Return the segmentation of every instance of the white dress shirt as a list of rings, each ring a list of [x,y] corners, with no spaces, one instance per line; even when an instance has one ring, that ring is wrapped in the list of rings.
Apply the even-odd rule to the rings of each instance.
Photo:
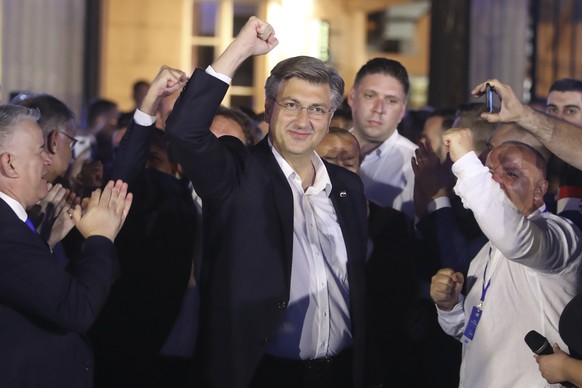
[[[301,178],[275,149],[271,147],[273,153],[289,183],[293,193],[294,207],[294,224],[290,298],[284,322],[275,334],[267,347],[267,353],[275,356],[292,359],[315,359],[337,354],[352,343],[347,266],[347,253],[344,240],[334,207],[329,197],[332,188],[328,173],[319,156],[314,152],[311,159],[316,171],[314,184],[304,191],[302,187]]]
[[[413,202],[414,186],[414,174],[411,164],[411,158],[415,155],[415,151],[418,147],[408,139],[402,136],[396,131],[376,149],[365,156],[361,164],[360,176],[363,183],[367,199],[385,207],[391,207],[405,213],[410,220],[414,220],[415,211]]]
[[[453,166],[453,171],[458,178],[455,191],[461,198],[464,205],[473,211],[476,219],[489,241],[471,262],[466,281],[467,295],[449,312],[438,310],[439,322],[444,331],[458,339],[462,336],[472,308],[480,303],[484,284],[490,283],[482,308],[482,313],[473,340],[463,345],[463,354],[460,375],[460,387],[475,388],[532,387],[552,387],[541,375],[532,352],[523,340],[529,330],[536,330],[547,338],[550,343],[558,343],[562,349],[567,349],[558,332],[559,317],[564,307],[577,293],[581,285],[582,235],[572,223],[565,219],[545,211],[545,204],[526,218],[516,208],[492,177],[488,169],[480,162],[475,153],[471,152],[458,160]]]
[[[15,213],[18,217],[18,218],[24,222],[25,222],[28,217],[26,211],[22,205],[17,201],[11,197],[4,193],[0,191],[0,198],[5,201],[8,205]]]

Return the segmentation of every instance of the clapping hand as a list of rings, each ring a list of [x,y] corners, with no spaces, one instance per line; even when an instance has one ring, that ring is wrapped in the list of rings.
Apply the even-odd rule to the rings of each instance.
[[[117,182],[109,181],[103,190],[97,189],[91,194],[90,198],[86,198],[83,202],[83,206],[76,206],[72,214],[76,226],[80,233],[86,238],[97,235],[106,237],[113,242],[124,223],[131,206],[133,198],[132,194],[128,192],[128,185],[120,180],[115,181]]]

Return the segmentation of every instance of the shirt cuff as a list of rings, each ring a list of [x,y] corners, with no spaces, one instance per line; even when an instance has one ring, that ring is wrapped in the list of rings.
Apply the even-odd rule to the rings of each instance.
[[[138,109],[137,108],[134,114],[134,120],[136,124],[147,127],[153,125],[156,121],[156,116],[151,116],[148,114]]]
[[[437,305],[435,304],[439,318],[445,321],[451,321],[453,322],[459,320],[457,319],[461,314],[464,318],[464,295],[460,293],[458,303],[449,311],[439,309]]]
[[[474,151],[471,151],[466,154],[453,163],[452,168],[452,173],[460,179],[463,175],[468,176],[476,175],[475,172],[485,168],[481,162]]]
[[[230,85],[232,81],[232,79],[226,75],[217,72],[209,65],[206,69],[206,73],[214,77],[219,79],[224,82]]]
[[[442,208],[451,207],[451,203],[449,198],[445,196],[441,197],[439,197],[434,199],[428,204],[427,209],[428,214],[430,214]]]

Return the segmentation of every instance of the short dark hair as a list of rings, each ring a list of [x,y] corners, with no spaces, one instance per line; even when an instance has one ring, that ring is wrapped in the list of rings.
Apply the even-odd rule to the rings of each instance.
[[[344,96],[344,81],[335,68],[328,66],[320,60],[312,57],[304,56],[298,56],[283,60],[276,65],[271,71],[270,75],[267,79],[265,85],[265,95],[267,99],[274,100],[278,94],[281,82],[293,78],[297,78],[313,84],[328,84],[330,88],[332,96],[332,109],[335,110],[341,103]]]
[[[582,93],[582,80],[571,78],[563,78],[555,81],[550,87],[549,92],[555,91],[564,92],[573,91]]]
[[[258,137],[256,136],[256,132],[251,119],[248,115],[241,110],[237,109],[230,108],[220,105],[217,111],[215,116],[222,116],[231,120],[235,122],[242,128],[246,141],[246,146],[250,146],[254,144],[258,141]]]
[[[487,111],[486,103],[477,102],[475,103],[468,103],[459,105],[454,122],[455,127],[470,128],[473,134],[473,136],[477,153],[479,154],[486,150],[488,140],[498,124],[496,123],[491,123],[481,118],[480,114]]]
[[[378,57],[369,60],[366,64],[362,66],[356,75],[354,85],[356,87],[366,75],[373,74],[383,74],[391,76],[400,82],[403,88],[405,95],[408,96],[410,85],[409,77],[406,68],[398,61],[382,57]]]
[[[325,136],[331,136],[344,137],[349,138],[353,140],[357,146],[358,154],[359,158],[358,163],[362,163],[362,156],[360,150],[359,142],[355,136],[348,130],[343,128],[331,126],[329,128],[328,134]]]
[[[43,133],[43,137],[46,139],[51,132],[56,131],[63,130],[65,125],[72,120],[74,120],[74,115],[70,108],[65,103],[53,96],[46,94],[41,94],[26,99],[17,104],[26,107],[36,109],[39,111],[41,116],[38,123]]]
[[[105,115],[112,111],[118,107],[116,103],[110,100],[104,99],[96,99],[91,102],[88,107],[87,112],[87,126],[92,127],[96,122],[98,117]]]
[[[150,87],[150,83],[147,81],[143,80],[139,80],[135,82],[132,87],[133,94],[137,94],[141,88],[148,88]]]
[[[433,117],[443,117],[442,129],[448,129],[452,127],[457,111],[455,108],[437,108],[439,109],[432,110],[428,116],[427,120]]]

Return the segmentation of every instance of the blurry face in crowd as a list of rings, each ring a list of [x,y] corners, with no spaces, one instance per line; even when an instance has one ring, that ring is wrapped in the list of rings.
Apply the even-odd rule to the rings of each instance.
[[[147,162],[146,167],[151,168],[170,175],[174,176],[176,171],[175,164],[171,162],[169,155],[166,149],[163,148],[156,144],[151,144],[150,147],[149,157]]]
[[[341,135],[333,133],[328,133],[319,144],[316,149],[321,158],[331,163],[345,168],[355,173],[359,173],[360,155],[359,145],[356,139],[350,134]]]
[[[348,96],[348,102],[352,109],[353,126],[353,132],[359,140],[371,143],[381,143],[393,134],[394,131],[406,112],[406,97],[403,85],[395,78],[389,75],[380,73],[370,74],[363,77],[359,84],[352,88]]]
[[[547,100],[546,113],[550,115],[569,122],[578,126],[582,126],[582,93],[575,91],[568,91],[564,92],[558,91],[552,91],[548,96]]]
[[[443,126],[444,117],[440,116],[434,116],[427,119],[423,129],[422,136],[429,140],[431,147],[442,163],[446,158],[447,153],[446,149],[443,145],[442,136],[445,129],[441,126]]]
[[[49,171],[47,177],[51,183],[57,178],[64,176],[70,164],[73,154],[71,147],[75,141],[73,140],[75,124],[73,120],[69,120],[63,127],[56,131],[54,137],[48,137],[53,141],[54,145],[52,159],[52,165],[49,167]]]
[[[512,202],[524,216],[527,216],[543,204],[543,197],[547,190],[547,182],[544,178],[541,164],[546,162],[538,160],[533,152],[524,146],[512,144],[503,144],[493,149],[487,158],[486,165],[489,169],[495,181],[499,183],[501,188]]]
[[[246,145],[247,141],[244,132],[242,128],[238,123],[231,119],[221,115],[214,116],[214,118],[210,128],[211,132],[217,137],[228,135],[233,136],[237,138]]]

